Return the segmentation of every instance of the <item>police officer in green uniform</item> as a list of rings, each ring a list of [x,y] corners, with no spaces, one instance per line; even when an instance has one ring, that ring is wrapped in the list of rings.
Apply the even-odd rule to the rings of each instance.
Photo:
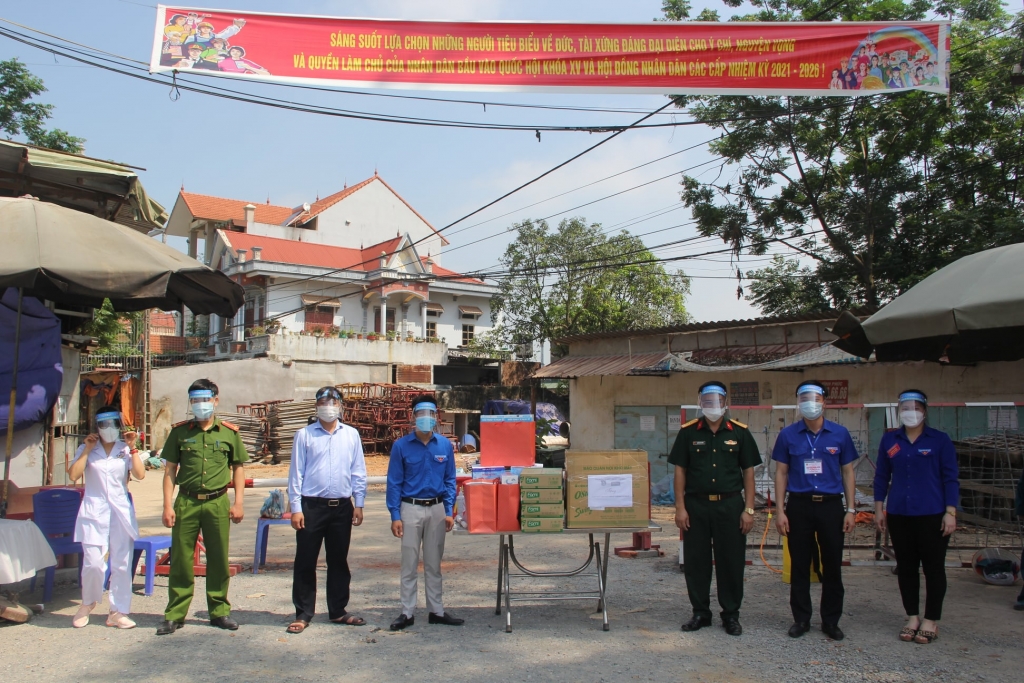
[[[728,635],[742,635],[738,612],[742,603],[746,545],[746,535],[753,526],[754,468],[762,462],[755,440],[745,425],[734,420],[723,419],[728,402],[725,384],[713,380],[702,385],[698,391],[702,417],[683,424],[668,459],[675,467],[676,525],[684,531],[684,569],[688,593],[693,609],[693,618],[682,626],[683,631],[692,632],[711,625],[710,594],[713,557],[723,626]]]
[[[169,578],[169,599],[162,624],[157,628],[157,635],[167,635],[182,627],[194,593],[193,556],[199,533],[202,532],[206,553],[206,589],[208,610],[211,624],[223,629],[236,630],[239,626],[230,616],[230,604],[227,598],[229,579],[228,547],[229,539],[229,522],[242,522],[245,479],[243,465],[249,458],[236,426],[218,419],[214,414],[218,401],[218,387],[211,380],[201,379],[193,383],[189,390],[189,402],[194,418],[173,426],[161,454],[167,462],[163,484],[163,524],[172,529],[171,566]],[[231,504],[227,495],[229,485],[235,489],[235,503]],[[178,497],[172,498],[175,484],[179,487]]]

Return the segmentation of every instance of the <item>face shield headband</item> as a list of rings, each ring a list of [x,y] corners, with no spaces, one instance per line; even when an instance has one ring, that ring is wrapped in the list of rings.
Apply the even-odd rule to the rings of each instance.
[[[96,415],[96,420],[97,428],[107,428],[114,427],[120,429],[121,425],[121,415],[117,412],[104,412]]]
[[[430,411],[428,416],[432,416],[436,415],[437,409],[436,404],[427,402],[422,402],[415,405],[413,409],[414,416],[419,416],[420,411]]]
[[[920,403],[922,407],[927,407],[927,398],[922,394],[918,392],[905,392],[899,395],[898,404],[902,405],[906,402],[915,402]]]
[[[809,400],[813,397],[808,396],[808,394],[815,394],[822,397],[824,399],[825,392],[823,388],[817,385],[810,384],[800,385],[797,391],[797,397],[805,400]]]
[[[719,386],[715,385],[709,385],[700,391],[699,399],[699,403],[702,408],[724,408],[726,400],[726,390]]]
[[[326,387],[317,392],[315,397],[317,401],[328,398],[341,402],[341,394],[335,387]]]
[[[198,399],[210,401],[214,398],[214,394],[212,390],[206,389],[196,389],[188,392],[188,394],[190,401]]]

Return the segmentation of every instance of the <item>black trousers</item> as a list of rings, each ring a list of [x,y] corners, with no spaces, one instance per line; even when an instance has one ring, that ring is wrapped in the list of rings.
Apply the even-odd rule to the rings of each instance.
[[[841,566],[844,537],[843,526],[845,511],[841,496],[814,503],[811,499],[791,495],[787,501],[786,512],[790,527],[788,538],[788,546],[791,558],[791,608],[795,622],[809,622],[813,612],[810,591],[810,575],[812,559],[820,550],[821,563],[820,576],[822,587],[820,612],[823,625],[837,625],[842,614],[845,591],[841,576]]]
[[[932,515],[914,516],[887,514],[887,522],[896,558],[898,581],[904,607],[908,616],[919,615],[919,599],[920,583],[919,568],[923,568],[926,586],[926,594],[924,619],[937,620],[941,618],[943,600],[947,586],[945,570],[945,559],[950,537],[942,535],[941,526],[943,513]]]
[[[342,500],[337,506],[328,506],[323,500],[304,498],[302,504],[304,527],[296,532],[296,554],[293,579],[293,599],[297,620],[311,621],[315,613],[316,595],[316,569],[322,544],[326,546],[327,579],[326,588],[329,619],[337,619],[346,614],[346,608],[349,600],[351,575],[347,559],[352,530],[353,508],[351,500]]]

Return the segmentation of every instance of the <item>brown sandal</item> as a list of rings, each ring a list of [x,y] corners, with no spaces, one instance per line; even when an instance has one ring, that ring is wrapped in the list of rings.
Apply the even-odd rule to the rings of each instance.
[[[363,618],[347,613],[336,619],[331,619],[331,623],[354,626],[361,626],[367,624]]]
[[[913,642],[918,633],[918,630],[909,627],[905,627],[901,629],[899,635],[899,639],[904,642]]]
[[[938,639],[938,631],[929,631],[919,630],[914,640],[915,643],[922,644],[929,644]]]
[[[303,632],[308,626],[309,622],[301,620],[296,620],[287,627],[286,632],[292,634],[298,634]]]

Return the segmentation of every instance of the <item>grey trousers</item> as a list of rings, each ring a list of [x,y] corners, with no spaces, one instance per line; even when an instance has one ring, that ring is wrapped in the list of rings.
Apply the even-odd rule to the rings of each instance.
[[[421,506],[403,502],[400,511],[403,527],[401,573],[401,599],[403,614],[409,617],[414,616],[418,594],[418,566],[422,547],[426,601],[428,609],[432,614],[443,615],[441,561],[443,556],[446,533],[444,504]]]

